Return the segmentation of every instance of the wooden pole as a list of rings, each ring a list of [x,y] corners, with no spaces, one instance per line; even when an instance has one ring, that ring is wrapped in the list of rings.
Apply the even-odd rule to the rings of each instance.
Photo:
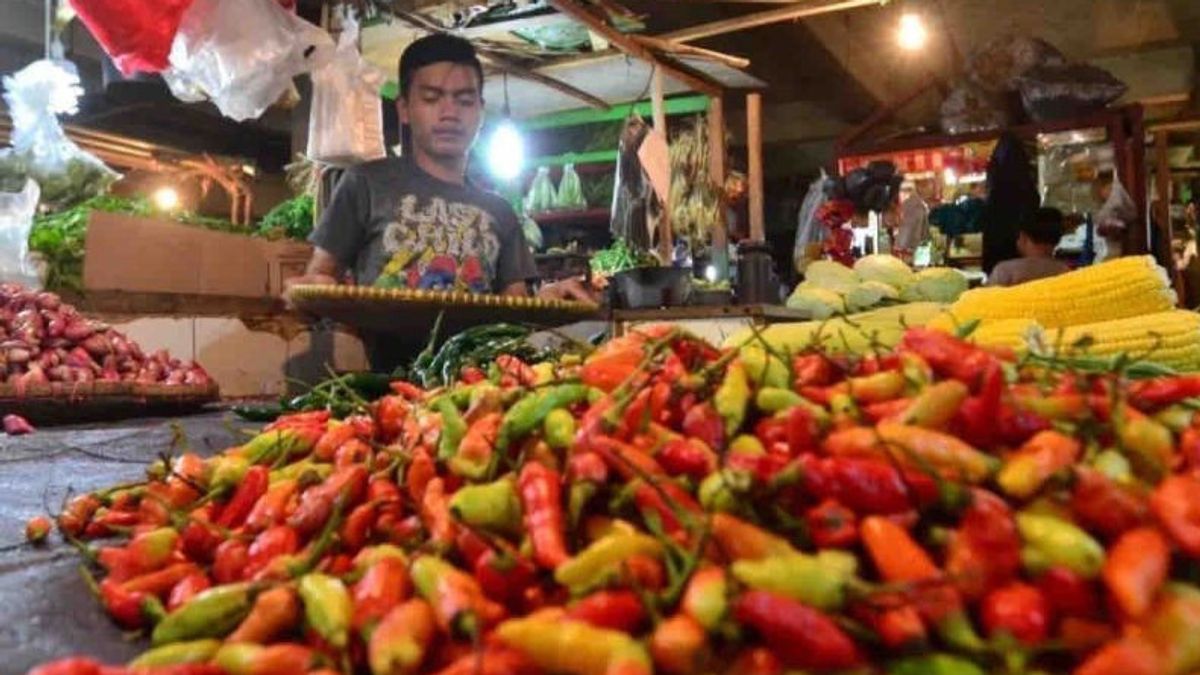
[[[713,36],[786,21],[790,21],[872,5],[885,5],[887,0],[807,0],[793,5],[698,25],[657,36],[665,39],[682,42],[693,41]]]
[[[1155,180],[1158,199],[1154,205],[1154,210],[1159,243],[1155,252],[1160,258],[1165,251],[1167,261],[1159,260],[1170,271],[1173,284],[1176,290],[1178,307],[1187,307],[1187,300],[1180,270],[1176,269],[1171,251],[1173,233],[1170,218],[1170,202],[1171,182],[1168,149],[1168,132],[1160,131],[1154,134],[1155,160]]]
[[[757,242],[765,242],[764,199],[762,157],[762,99],[760,93],[749,93],[747,97],[747,126],[750,240]]]
[[[655,130],[662,135],[664,141],[669,141],[664,101],[664,81],[662,69],[655,67],[652,73],[652,88],[651,97],[653,125]],[[666,262],[673,260],[674,242],[670,214],[670,194],[669,189],[659,220],[659,251],[661,259]]]
[[[670,76],[693,90],[710,95],[718,95],[721,91],[721,86],[704,75],[699,73],[669,57],[655,55],[651,49],[629,35],[620,32],[610,25],[606,19],[593,12],[589,7],[582,4],[577,0],[549,0],[549,4],[565,15],[583,24],[590,30],[600,35],[627,54],[657,66],[662,69]]]
[[[711,97],[708,116],[709,168],[710,179],[719,196],[723,194],[726,177],[726,141],[723,102],[723,97]],[[725,278],[728,264],[727,256],[728,238],[725,203],[719,199],[718,217],[714,223],[711,235],[713,264],[716,265],[720,278]]]

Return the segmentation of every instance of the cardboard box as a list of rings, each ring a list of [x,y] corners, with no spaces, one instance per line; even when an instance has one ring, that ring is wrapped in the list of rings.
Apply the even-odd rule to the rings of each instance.
[[[244,235],[212,231],[164,220],[96,212],[90,216],[86,240],[83,278],[85,290],[117,290],[137,292],[194,294],[257,298],[279,296],[283,280],[292,276],[298,264],[301,272],[311,252],[310,245],[297,242],[271,242]]]

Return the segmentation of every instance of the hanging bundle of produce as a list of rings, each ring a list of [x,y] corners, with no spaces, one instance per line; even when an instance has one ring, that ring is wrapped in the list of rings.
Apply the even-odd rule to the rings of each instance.
[[[563,168],[559,184],[555,194],[555,208],[563,210],[581,210],[587,208],[587,203],[584,197],[580,180],[573,163],[567,163]]]
[[[342,11],[341,32],[332,60],[312,73],[313,94],[310,114],[307,156],[313,160],[342,165],[354,164],[384,157],[383,123],[379,92],[385,78],[380,71],[366,62],[358,51],[359,25],[349,11]]]
[[[57,516],[59,531],[85,553],[97,599],[120,626],[149,636],[147,649],[127,665],[136,673],[559,673],[571,675],[677,673],[948,673],[1073,672],[1081,675],[1188,674],[1200,668],[1194,633],[1200,610],[1194,567],[1200,560],[1200,419],[1190,401],[1200,393],[1196,375],[1130,380],[1126,368],[1090,373],[1064,362],[1028,363],[927,328],[907,330],[894,347],[856,358],[807,347],[769,350],[759,340],[721,351],[675,327],[663,326],[613,339],[586,357],[530,363],[503,353],[481,373],[466,368],[431,390],[407,381],[341,420],[321,410],[284,416],[238,446],[207,458],[189,452],[153,462],[142,485],[76,495]],[[105,672],[80,656],[32,673]],[[31,520],[29,539],[45,540],[48,522]]]
[[[623,240],[636,251],[647,251],[651,245],[651,234],[647,220],[656,201],[652,186],[644,173],[638,152],[650,128],[642,118],[636,115],[632,115],[626,119],[621,132],[611,215],[610,230],[615,240]]]
[[[709,146],[706,117],[697,116],[689,129],[677,135],[670,146],[671,174],[670,198],[668,207],[673,231],[687,239],[694,251],[707,245],[714,227],[724,222],[720,189],[714,185],[709,172]]]
[[[181,19],[170,50],[170,67],[161,73],[172,92],[183,101],[211,100],[224,115],[238,121],[257,118],[291,88],[293,77],[312,71],[328,62],[334,52],[334,43],[327,33],[283,8],[274,0],[242,0],[238,2],[219,0],[194,0]]]

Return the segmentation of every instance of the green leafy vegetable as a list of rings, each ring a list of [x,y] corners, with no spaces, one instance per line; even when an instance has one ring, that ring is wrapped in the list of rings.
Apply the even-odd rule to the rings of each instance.
[[[256,235],[272,240],[285,238],[306,241],[313,229],[315,216],[314,198],[309,195],[302,195],[292,199],[282,202],[269,211],[259,223],[256,229]]]
[[[654,256],[646,252],[637,250],[631,246],[623,239],[618,238],[611,247],[597,252],[592,256],[590,263],[593,273],[602,276],[610,276],[623,271],[640,267],[651,267],[659,264]]]

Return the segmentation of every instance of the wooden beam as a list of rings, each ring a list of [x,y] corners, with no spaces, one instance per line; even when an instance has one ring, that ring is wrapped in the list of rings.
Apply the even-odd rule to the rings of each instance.
[[[610,106],[606,101],[572,85],[524,66],[506,57],[480,48],[480,59],[518,78],[538,83],[584,102],[591,107],[607,110]],[[433,22],[420,15],[394,9],[392,13],[399,19],[420,30],[432,33],[443,33],[447,32]]]
[[[749,68],[750,60],[743,57],[735,56],[721,52],[700,48],[655,37],[638,35],[634,38],[654,50],[669,54],[677,54],[710,60],[733,68],[742,69]]]
[[[890,118],[898,111],[930,90],[939,82],[938,78],[931,74],[927,79],[906,94],[876,109],[866,120],[843,133],[837,140],[836,145],[839,152],[843,149],[851,146],[864,135],[876,126]]]
[[[1161,131],[1154,134],[1155,162],[1155,181],[1158,198],[1153,207],[1159,243],[1156,253],[1164,249],[1170,259],[1171,244],[1173,236],[1170,214],[1171,173],[1168,152],[1168,132]],[[1187,307],[1187,299],[1181,273],[1172,263],[1165,268],[1171,271],[1171,277],[1177,296],[1177,305],[1181,308]]]
[[[807,0],[784,7],[698,25],[664,34],[657,37],[679,42],[689,42],[731,32],[739,31],[780,22],[797,20],[809,17],[838,12],[866,6],[886,4],[887,0]]]
[[[548,0],[550,4],[561,12],[578,21],[594,32],[602,36],[622,51],[629,55],[655,65],[664,70],[666,74],[679,81],[693,90],[710,95],[719,95],[723,88],[714,81],[670,57],[656,55],[647,47],[629,35],[624,34],[614,28],[603,18],[577,0]]]
[[[760,93],[747,94],[747,127],[750,239],[757,242],[765,241],[764,193],[762,158],[762,98]]]

